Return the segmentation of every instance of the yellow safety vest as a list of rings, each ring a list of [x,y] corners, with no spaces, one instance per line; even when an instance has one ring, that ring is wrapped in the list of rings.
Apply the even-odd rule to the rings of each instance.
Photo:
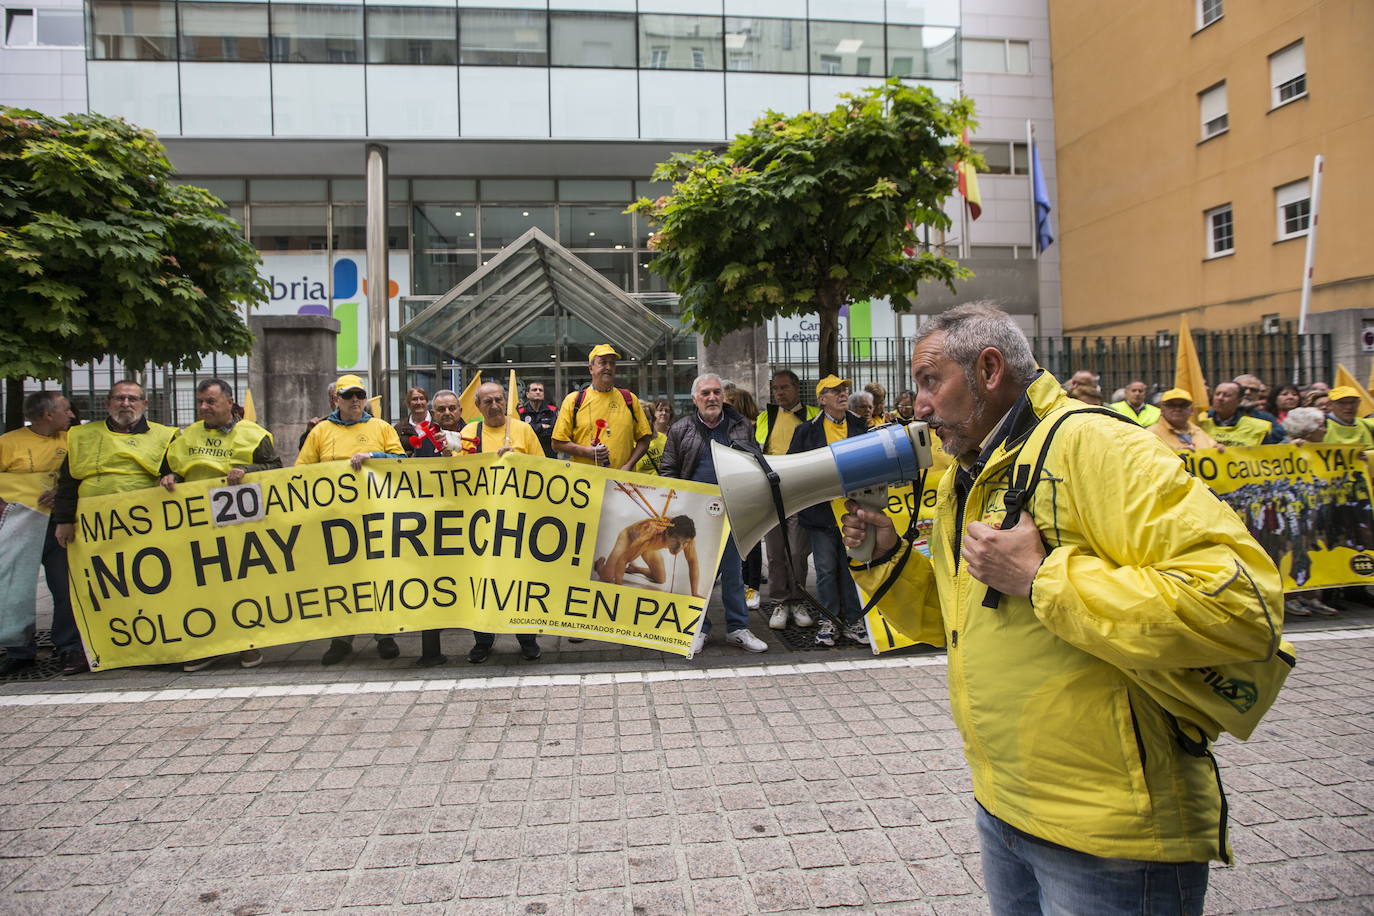
[[[1327,417],[1323,442],[1327,444],[1354,445],[1361,445],[1367,449],[1374,448],[1374,438],[1369,427],[1364,421],[1357,419],[1350,425],[1343,424],[1331,417]]]
[[[1234,426],[1217,425],[1210,416],[1203,416],[1198,422],[1199,426],[1221,444],[1227,446],[1260,446],[1272,428],[1272,423],[1257,418],[1241,415]]]
[[[87,497],[128,491],[150,487],[156,484],[163,459],[170,441],[177,431],[174,427],[150,422],[148,432],[132,434],[112,432],[103,419],[68,430],[68,458],[70,474],[80,482],[78,497]]]
[[[265,436],[271,441],[271,433],[252,421],[240,420],[226,434],[218,429],[207,428],[204,422],[198,422],[186,428],[172,441],[167,450],[167,460],[172,472],[187,481],[224,477],[231,468],[250,465],[255,451]]]

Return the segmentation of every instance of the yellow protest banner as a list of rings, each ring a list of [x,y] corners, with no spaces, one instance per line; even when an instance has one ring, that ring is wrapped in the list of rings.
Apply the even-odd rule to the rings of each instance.
[[[1359,446],[1310,444],[1301,446],[1283,445],[1227,448],[1224,452],[1208,450],[1180,454],[1187,470],[1200,478],[1242,517],[1251,533],[1281,571],[1286,592],[1374,582],[1374,514],[1370,511],[1369,468]]]
[[[484,631],[571,634],[687,655],[716,573],[728,529],[717,487],[511,453],[368,462],[356,473],[344,461],[252,474],[237,488],[206,481],[80,500],[70,560],[73,605],[93,669],[169,663],[247,649],[350,634],[461,627]]]

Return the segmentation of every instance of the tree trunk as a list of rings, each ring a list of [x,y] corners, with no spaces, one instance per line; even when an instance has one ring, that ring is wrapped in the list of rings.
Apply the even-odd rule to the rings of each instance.
[[[21,428],[24,424],[23,409],[24,390],[23,392],[23,378],[6,378],[5,383],[5,407],[4,428],[6,432]]]
[[[828,375],[839,374],[838,329],[839,313],[843,297],[834,289],[823,289],[817,294],[818,316],[819,376],[823,378]]]

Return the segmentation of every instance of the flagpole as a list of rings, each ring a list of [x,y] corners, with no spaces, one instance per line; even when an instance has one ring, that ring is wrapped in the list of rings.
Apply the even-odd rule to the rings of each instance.
[[[1297,347],[1297,352],[1294,365],[1293,383],[1298,384],[1302,355],[1302,338],[1307,332],[1307,323],[1313,280],[1314,262],[1317,237],[1321,186],[1323,167],[1323,155],[1317,154],[1314,158],[1310,195],[1310,216],[1306,244],[1304,268],[1301,289]]]
[[[1031,120],[1027,118],[1026,123],[1027,149],[1027,172],[1029,196],[1029,211],[1031,238],[1032,259],[1038,259],[1039,250],[1038,221],[1037,206],[1035,194],[1034,128]]]

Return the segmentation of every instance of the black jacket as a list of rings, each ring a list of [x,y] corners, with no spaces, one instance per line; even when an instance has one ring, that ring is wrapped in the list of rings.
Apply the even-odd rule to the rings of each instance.
[[[827,420],[823,410],[816,417],[801,424],[794,432],[792,442],[787,454],[809,451],[827,446],[824,424]],[[802,525],[808,528],[831,530],[836,529],[836,521],[829,502],[824,502],[799,511],[797,516]],[[863,420],[855,414],[846,412],[847,432],[846,438],[854,437],[868,432],[869,428]]]
[[[552,432],[557,420],[557,407],[546,402],[537,410],[533,409],[527,401],[518,407],[518,413],[520,418],[530,425],[542,447],[546,457],[556,457],[551,445]]]
[[[661,476],[682,479],[691,479],[700,461],[703,449],[709,445],[710,437],[708,430],[695,412],[676,421],[668,431],[659,471]],[[724,404],[722,422],[727,423],[727,437],[733,445],[754,454],[761,454],[760,449],[754,438],[753,425],[729,404]]]

